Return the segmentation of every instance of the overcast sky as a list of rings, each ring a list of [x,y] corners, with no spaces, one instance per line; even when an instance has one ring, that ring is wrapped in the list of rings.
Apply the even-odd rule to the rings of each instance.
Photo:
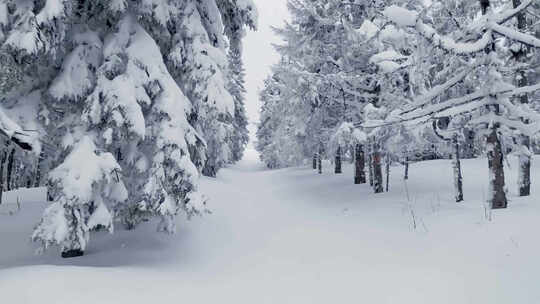
[[[258,92],[263,86],[263,81],[269,74],[270,70],[270,66],[278,61],[279,57],[272,47],[272,43],[279,43],[280,39],[276,37],[270,28],[271,26],[278,27],[284,25],[284,20],[289,18],[286,6],[286,0],[253,0],[258,7],[259,17],[259,30],[256,32],[249,32],[244,40],[244,49],[243,53],[246,72],[246,87],[247,91],[246,102],[246,110],[251,123],[255,123],[259,121],[259,110],[260,104],[258,96]],[[250,129],[252,140],[254,135],[254,129],[252,125]]]

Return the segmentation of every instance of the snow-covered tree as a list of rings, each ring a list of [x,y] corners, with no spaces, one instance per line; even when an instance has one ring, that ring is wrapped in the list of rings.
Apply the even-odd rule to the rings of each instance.
[[[237,50],[231,49],[228,54],[229,64],[229,79],[228,88],[234,100],[235,108],[233,118],[233,133],[230,142],[231,162],[235,162],[241,160],[246,146],[249,141],[249,133],[247,127],[249,123],[245,109],[245,97],[246,91],[244,85],[245,72],[241,57],[241,53]]]
[[[445,56],[449,58],[458,58],[460,63],[454,67],[454,76],[432,89],[407,107],[396,121],[417,121],[425,119],[474,114],[468,125],[474,126],[486,136],[486,145],[490,171],[490,188],[488,200],[494,208],[505,208],[507,204],[504,179],[502,137],[515,131],[524,135],[529,136],[537,131],[535,124],[538,120],[538,115],[525,103],[518,102],[513,97],[537,91],[540,86],[532,85],[515,87],[505,75],[508,70],[506,52],[516,44],[522,44],[532,47],[540,47],[540,41],[531,35],[504,25],[532,4],[532,1],[524,1],[515,7],[504,4],[497,8],[494,1],[480,1],[481,14],[476,16],[462,27],[459,34],[443,35],[438,33],[436,29],[425,22],[419,13],[396,6],[388,7],[383,13],[389,20],[403,28],[411,29],[435,46],[445,51]],[[474,84],[472,92],[463,91],[455,97],[439,100],[438,98],[463,81]],[[467,37],[467,42],[458,41],[462,37]],[[497,44],[496,35],[503,38]],[[526,123],[522,120],[531,121]]]
[[[219,142],[203,136],[214,136],[216,117],[232,116],[234,105],[225,80],[227,69],[227,40],[224,33],[232,35],[243,32],[245,26],[255,28],[256,12],[253,2],[246,0],[163,1],[145,0],[84,1],[72,0],[23,1],[1,0],[0,4],[1,50],[14,61],[22,76],[20,85],[2,98],[3,103],[11,112],[24,107],[29,115],[28,120],[51,146],[47,154],[53,168],[48,177],[53,202],[36,228],[32,239],[42,242],[43,248],[58,244],[65,256],[79,255],[85,250],[91,229],[105,227],[112,231],[116,219],[131,228],[145,218],[156,215],[160,220],[157,230],[174,232],[174,219],[180,212],[190,216],[205,211],[204,198],[198,190],[199,172],[212,154],[208,151],[228,149],[227,141]]]

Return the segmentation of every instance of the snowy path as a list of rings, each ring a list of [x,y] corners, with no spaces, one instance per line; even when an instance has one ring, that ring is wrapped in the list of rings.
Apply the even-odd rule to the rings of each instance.
[[[141,228],[141,233],[119,231],[113,236],[101,235],[93,239],[87,255],[81,259],[61,260],[54,251],[41,256],[32,256],[28,236],[43,206],[39,203],[29,204],[15,217],[1,217],[0,228],[0,295],[10,303],[166,303],[183,303],[504,303],[540,303],[540,291],[536,290],[540,276],[539,248],[537,235],[540,225],[540,209],[533,198],[523,200],[514,197],[509,210],[494,212],[492,223],[485,219],[481,202],[486,160],[464,161],[466,203],[459,206],[451,202],[450,168],[447,161],[428,162],[412,166],[409,188],[412,207],[408,207],[403,185],[400,181],[401,167],[395,167],[390,193],[375,196],[366,185],[353,185],[351,167],[346,167],[345,174],[337,176],[328,172],[320,176],[307,168],[264,171],[251,153],[246,160],[232,168],[222,171],[218,179],[203,179],[203,188],[211,200],[209,206],[214,213],[180,225],[178,235],[168,236],[154,233],[152,224]],[[412,229],[411,210],[415,213],[418,229]],[[510,173],[509,182],[515,181]]]

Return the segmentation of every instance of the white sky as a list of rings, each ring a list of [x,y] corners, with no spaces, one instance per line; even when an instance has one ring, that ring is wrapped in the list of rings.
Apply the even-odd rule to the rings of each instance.
[[[285,0],[254,0],[259,12],[259,28],[257,32],[250,31],[245,38],[243,44],[243,54],[246,72],[246,88],[247,92],[246,99],[246,108],[247,114],[252,124],[259,121],[259,109],[260,105],[258,93],[263,87],[265,78],[270,74],[270,66],[278,61],[279,57],[275,51],[271,44],[281,42],[279,38],[275,36],[270,26],[279,27],[284,24],[284,20],[289,18]],[[253,139],[255,127],[251,124],[250,129],[252,139]]]

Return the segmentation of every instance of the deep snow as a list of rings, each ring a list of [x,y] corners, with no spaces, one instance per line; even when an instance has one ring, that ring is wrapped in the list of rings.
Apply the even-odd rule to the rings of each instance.
[[[213,214],[180,223],[178,234],[171,236],[155,233],[155,223],[143,225],[136,233],[117,229],[114,235],[103,233],[93,236],[85,257],[62,260],[54,250],[39,256],[34,255],[29,236],[45,205],[35,199],[25,199],[19,212],[11,216],[1,212],[10,206],[0,206],[0,299],[2,303],[104,304],[111,303],[414,303],[540,303],[540,272],[538,232],[540,227],[540,190],[539,157],[533,163],[533,197],[516,198],[516,162],[511,158],[512,168],[506,171],[510,197],[509,209],[493,211],[491,222],[482,202],[487,183],[487,161],[483,159],[463,161],[465,203],[453,203],[452,170],[448,160],[430,161],[410,165],[408,186],[409,202],[402,179],[403,167],[393,167],[389,193],[374,195],[367,185],[353,185],[352,166],[346,165],[342,175],[334,175],[330,164],[326,164],[323,176],[306,167],[270,171],[263,169],[252,150],[241,163],[220,173],[217,179],[203,178],[202,189],[210,198],[209,206]],[[414,230],[411,212],[415,215],[417,226]]]

